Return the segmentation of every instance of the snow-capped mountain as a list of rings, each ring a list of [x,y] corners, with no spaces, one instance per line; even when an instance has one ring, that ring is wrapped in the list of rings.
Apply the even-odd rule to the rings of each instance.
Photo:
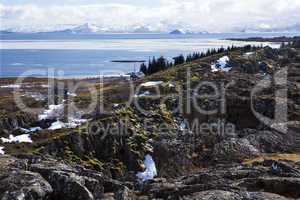
[[[60,32],[76,34],[90,34],[109,33],[149,33],[160,32],[158,31],[157,31],[150,26],[147,25],[143,26],[144,25],[139,26],[125,27],[126,28],[123,27],[119,29],[112,27],[103,27],[93,24],[89,23],[85,23],[85,24],[73,27],[73,28],[66,29],[58,31],[55,32]]]
[[[42,29],[40,27],[28,26],[24,26],[12,29],[6,29],[1,31],[4,31],[16,33],[50,33],[61,34],[59,33],[66,34],[88,34],[111,33],[168,33],[173,30],[177,30],[184,34],[193,33],[193,31],[188,31],[193,29],[187,26],[174,24],[169,25],[169,24],[161,22],[156,23],[158,24],[136,24],[131,26],[117,27],[110,27],[102,26],[97,24],[87,23],[81,25],[69,24],[63,24],[54,26],[48,25],[43,26]]]
[[[68,30],[71,32],[77,34],[93,34],[98,33],[104,31],[101,28],[93,24],[87,23],[84,24],[76,27],[75,27],[71,29]]]
[[[135,26],[134,28],[133,26],[132,32],[135,33],[149,33],[158,32],[156,31],[150,26]]]
[[[17,28],[11,29],[13,28],[3,30],[0,32],[21,33],[54,33],[59,34],[57,33],[72,34],[95,34],[105,32],[109,32],[111,31],[107,28],[103,28],[98,26],[94,24],[88,23],[84,23],[86,24],[78,25],[63,25],[51,27],[44,27],[44,29],[37,29],[34,27],[30,27],[26,26],[21,28]]]
[[[60,32],[76,34],[91,34],[110,33],[149,33],[153,32],[152,28],[149,26],[137,26],[124,28],[120,29],[104,27],[101,27],[97,25],[89,23],[85,23],[85,24],[73,27],[74,28],[64,29],[66,30],[57,31],[55,32]]]
[[[176,35],[182,34],[186,34],[184,33],[186,32],[181,29],[178,29],[171,31],[170,34],[175,34],[173,35],[177,34]]]
[[[252,27],[235,27],[233,30],[237,32],[253,33],[253,32],[257,33],[262,32],[300,32],[300,23],[298,23],[288,26],[273,26],[266,24],[264,24]]]

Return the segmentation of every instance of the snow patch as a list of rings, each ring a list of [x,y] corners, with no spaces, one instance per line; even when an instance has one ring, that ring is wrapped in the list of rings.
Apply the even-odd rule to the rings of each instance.
[[[143,87],[151,87],[155,86],[160,85],[164,82],[162,81],[149,81],[151,82],[147,82],[140,85]]]
[[[228,56],[224,56],[222,57],[215,62],[215,63],[211,65],[211,71],[214,72],[222,71],[223,72],[229,72],[232,68],[233,67],[229,67],[228,64],[228,63],[230,60]]]
[[[245,58],[250,58],[253,54],[254,56],[255,52],[246,52],[248,53],[244,53],[243,56]]]
[[[180,130],[183,131],[187,129],[187,126],[185,122],[181,122],[180,126]]]
[[[255,54],[254,53],[254,52],[248,52],[243,55],[248,56]]]
[[[88,121],[87,119],[73,118],[69,118],[69,122],[65,124],[67,128],[75,128],[87,122]]]
[[[54,119],[60,117],[63,113],[64,109],[64,105],[62,104],[58,104],[60,105],[49,105],[49,109],[44,111],[42,114],[38,115],[38,119],[41,121],[41,120]]]
[[[43,129],[40,127],[33,127],[28,129],[24,128],[20,128],[20,130],[26,133],[30,133],[40,131]]]
[[[119,104],[113,104],[113,108],[116,109],[119,107]]]
[[[62,122],[58,120],[58,121],[52,123],[50,127],[49,126],[48,130],[57,130],[65,128],[75,128],[79,126],[88,121],[87,119],[70,118],[69,117],[69,121],[66,123]]]
[[[45,97],[47,96],[40,93],[30,92],[26,92],[23,96],[31,97],[32,98],[36,100],[37,101],[42,101],[46,100],[47,97]]]
[[[175,85],[171,83],[169,83],[168,86],[170,88],[175,88]]]
[[[12,84],[10,85],[4,85],[0,86],[0,88],[13,88],[14,89],[21,88],[21,85],[16,84]]]
[[[150,96],[150,92],[149,91],[145,91],[145,92],[138,95],[135,95],[135,97],[143,97]]]
[[[48,129],[49,130],[56,130],[66,128],[66,127],[65,123],[64,123],[60,121],[56,121],[55,123],[54,121]]]
[[[7,138],[3,138],[3,136],[1,139],[3,143],[32,143],[32,141],[29,134],[25,134],[17,136],[10,135],[8,139]]]
[[[45,84],[42,84],[41,87],[44,88],[50,88],[50,86]]]
[[[156,175],[157,177],[157,171],[154,160],[153,159],[151,155],[147,154],[145,157],[144,164],[146,168],[147,169],[143,172],[138,172],[136,175],[140,181],[144,182],[148,180],[152,180]]]
[[[67,92],[67,95],[72,97],[76,97],[78,95],[75,93]]]
[[[3,149],[5,148],[1,146],[0,147],[0,155],[4,155],[5,153]]]

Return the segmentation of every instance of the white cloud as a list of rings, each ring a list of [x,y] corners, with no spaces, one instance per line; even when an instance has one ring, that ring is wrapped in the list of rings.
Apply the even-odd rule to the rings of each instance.
[[[188,28],[196,30],[221,31],[230,31],[237,27],[242,28],[251,28],[268,27],[272,28],[290,26],[300,22],[300,0],[253,0],[249,1],[235,0],[175,0],[171,1],[167,0],[158,0],[151,2],[145,3],[135,0],[127,1],[127,3],[119,3],[85,4],[74,5],[72,0],[68,0],[68,4],[53,4],[49,5],[41,4],[15,4],[17,5],[0,4],[0,19],[2,23],[2,27],[10,28],[15,27],[34,27],[38,29],[45,28],[45,25],[50,26],[61,24],[81,24],[87,22],[94,23],[101,26],[122,29],[138,25],[149,25],[157,29],[168,30],[176,27],[181,28]]]

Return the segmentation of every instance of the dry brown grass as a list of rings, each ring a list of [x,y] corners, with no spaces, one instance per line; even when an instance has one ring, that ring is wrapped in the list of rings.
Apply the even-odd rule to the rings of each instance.
[[[300,160],[300,153],[295,153],[297,154],[269,154],[263,155],[253,159],[246,160],[242,163],[245,165],[251,165],[255,163],[261,163],[266,160],[272,160],[277,161],[281,160],[284,161],[288,161],[299,162]]]

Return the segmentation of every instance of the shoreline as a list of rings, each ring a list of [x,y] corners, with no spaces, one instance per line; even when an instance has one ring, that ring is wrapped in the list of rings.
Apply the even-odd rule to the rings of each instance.
[[[40,80],[47,79],[65,80],[71,80],[75,79],[78,80],[93,79],[104,78],[102,79],[126,78],[130,77],[129,73],[133,73],[134,72],[130,72],[126,74],[114,75],[91,75],[73,76],[67,76],[63,77],[55,76],[48,77],[42,76],[27,76],[29,77],[22,76],[18,76],[4,77],[0,77],[0,81],[1,80],[9,79],[12,80],[20,78],[38,79],[42,79]]]
[[[225,40],[233,41],[250,42],[266,42],[277,43],[288,42],[292,42],[296,40],[300,40],[300,33],[299,36],[289,37],[284,36],[278,37],[273,37],[269,38],[265,37],[257,37],[241,38],[228,38]]]

